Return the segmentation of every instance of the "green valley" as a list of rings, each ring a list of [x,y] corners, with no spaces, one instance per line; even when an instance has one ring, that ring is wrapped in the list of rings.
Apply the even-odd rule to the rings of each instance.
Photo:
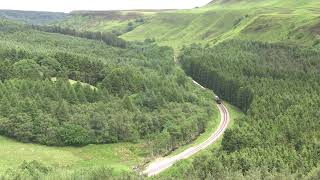
[[[75,10],[68,13],[4,10],[0,11],[0,180],[19,179],[81,179],[85,180],[116,179],[193,179],[197,180],[218,179],[300,179],[315,180],[320,178],[320,0],[215,0],[205,5],[189,9],[159,9],[154,1],[154,9],[134,8],[130,10],[103,10],[105,6],[97,7],[80,10],[78,4],[73,4]],[[118,3],[105,2],[109,7]],[[127,9],[126,3],[119,9]]]

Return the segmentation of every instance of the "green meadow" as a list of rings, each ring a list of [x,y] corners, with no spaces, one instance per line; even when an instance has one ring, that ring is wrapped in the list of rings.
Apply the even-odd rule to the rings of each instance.
[[[74,170],[78,168],[101,166],[112,168],[118,171],[129,171],[142,160],[142,154],[143,156],[142,148],[139,148],[139,144],[122,143],[101,145],[89,145],[82,147],[51,147],[28,143],[23,143],[1,136],[0,137],[0,142],[1,146],[0,155],[0,174],[4,173],[9,168],[16,168],[24,161],[31,161],[36,160],[48,166],[53,167],[58,170],[68,169],[69,170]]]

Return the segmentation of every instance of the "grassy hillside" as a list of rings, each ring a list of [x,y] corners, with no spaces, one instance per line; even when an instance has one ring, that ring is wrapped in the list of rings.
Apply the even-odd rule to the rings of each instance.
[[[167,11],[163,12],[144,13],[140,12],[140,16],[145,20],[139,23],[135,23],[135,17],[121,20],[99,15],[91,16],[80,14],[73,14],[62,24],[71,27],[79,28],[83,30],[110,31],[120,29],[123,38],[130,40],[143,40],[147,38],[155,38],[158,43],[162,45],[169,45],[173,47],[178,48],[184,45],[194,43],[209,43],[213,44],[228,39],[247,39],[271,42],[279,42],[298,43],[308,45],[315,45],[319,43],[319,30],[320,2],[316,0],[303,0],[293,1],[271,0],[266,1],[246,0],[219,0],[211,3],[204,7],[188,10]],[[132,31],[125,31],[129,22],[133,22],[134,26]]]
[[[315,40],[319,38],[319,29],[320,2],[315,0],[283,1],[279,0],[257,1],[247,1],[218,1],[198,9],[178,11],[170,13],[161,13],[143,25],[128,33],[121,37],[131,40],[141,40],[147,37],[154,37],[160,44],[169,45],[175,47],[179,47],[185,44],[198,43],[214,43],[223,41],[227,39],[246,39],[270,42],[293,42],[313,44],[319,42]]]
[[[27,11],[9,10],[0,10],[0,18],[5,18],[13,20],[20,21],[32,24],[42,24],[55,23],[62,20],[66,17],[67,14],[66,13],[54,12],[45,12],[31,11]]]
[[[136,10],[134,11],[77,11],[71,12],[69,16],[63,21],[58,23],[59,26],[66,27],[70,27],[79,31],[93,31],[108,32],[112,32],[118,35],[120,35],[128,32],[141,25],[148,19],[159,11],[152,11],[142,10],[138,11]]]

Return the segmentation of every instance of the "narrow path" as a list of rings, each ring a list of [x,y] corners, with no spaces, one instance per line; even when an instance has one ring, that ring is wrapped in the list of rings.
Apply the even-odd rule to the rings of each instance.
[[[184,151],[172,157],[165,158],[154,162],[149,165],[143,173],[149,176],[153,176],[165,170],[171,166],[178,161],[184,159],[188,158],[193,155],[206,148],[210,145],[217,141],[223,134],[227,127],[230,120],[229,113],[226,107],[222,104],[217,104],[217,106],[221,115],[221,117],[220,124],[218,128],[208,139],[201,143],[195,146],[191,147]],[[194,80],[194,83],[198,85],[202,88],[204,89],[204,87],[203,87],[196,82]]]

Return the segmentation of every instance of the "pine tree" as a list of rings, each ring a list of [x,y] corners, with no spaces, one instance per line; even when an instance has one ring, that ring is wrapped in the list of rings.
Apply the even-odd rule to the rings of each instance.
[[[70,103],[74,104],[78,102],[77,95],[73,86],[71,85],[67,86],[68,88],[68,97],[67,98]]]
[[[58,104],[57,105],[55,113],[55,115],[60,122],[60,123],[64,121],[68,120],[69,116],[69,106],[67,102],[63,100],[60,100]]]
[[[130,97],[129,96],[125,96],[123,99],[123,104],[124,108],[130,111],[134,111],[136,109]]]
[[[75,90],[77,95],[77,99],[78,99],[80,103],[84,103],[87,102],[85,93],[83,88],[80,82],[77,82],[74,87]]]
[[[11,110],[12,106],[11,108],[11,104],[8,98],[7,97],[3,97],[0,102],[0,114],[3,116],[8,116],[10,114]]]

